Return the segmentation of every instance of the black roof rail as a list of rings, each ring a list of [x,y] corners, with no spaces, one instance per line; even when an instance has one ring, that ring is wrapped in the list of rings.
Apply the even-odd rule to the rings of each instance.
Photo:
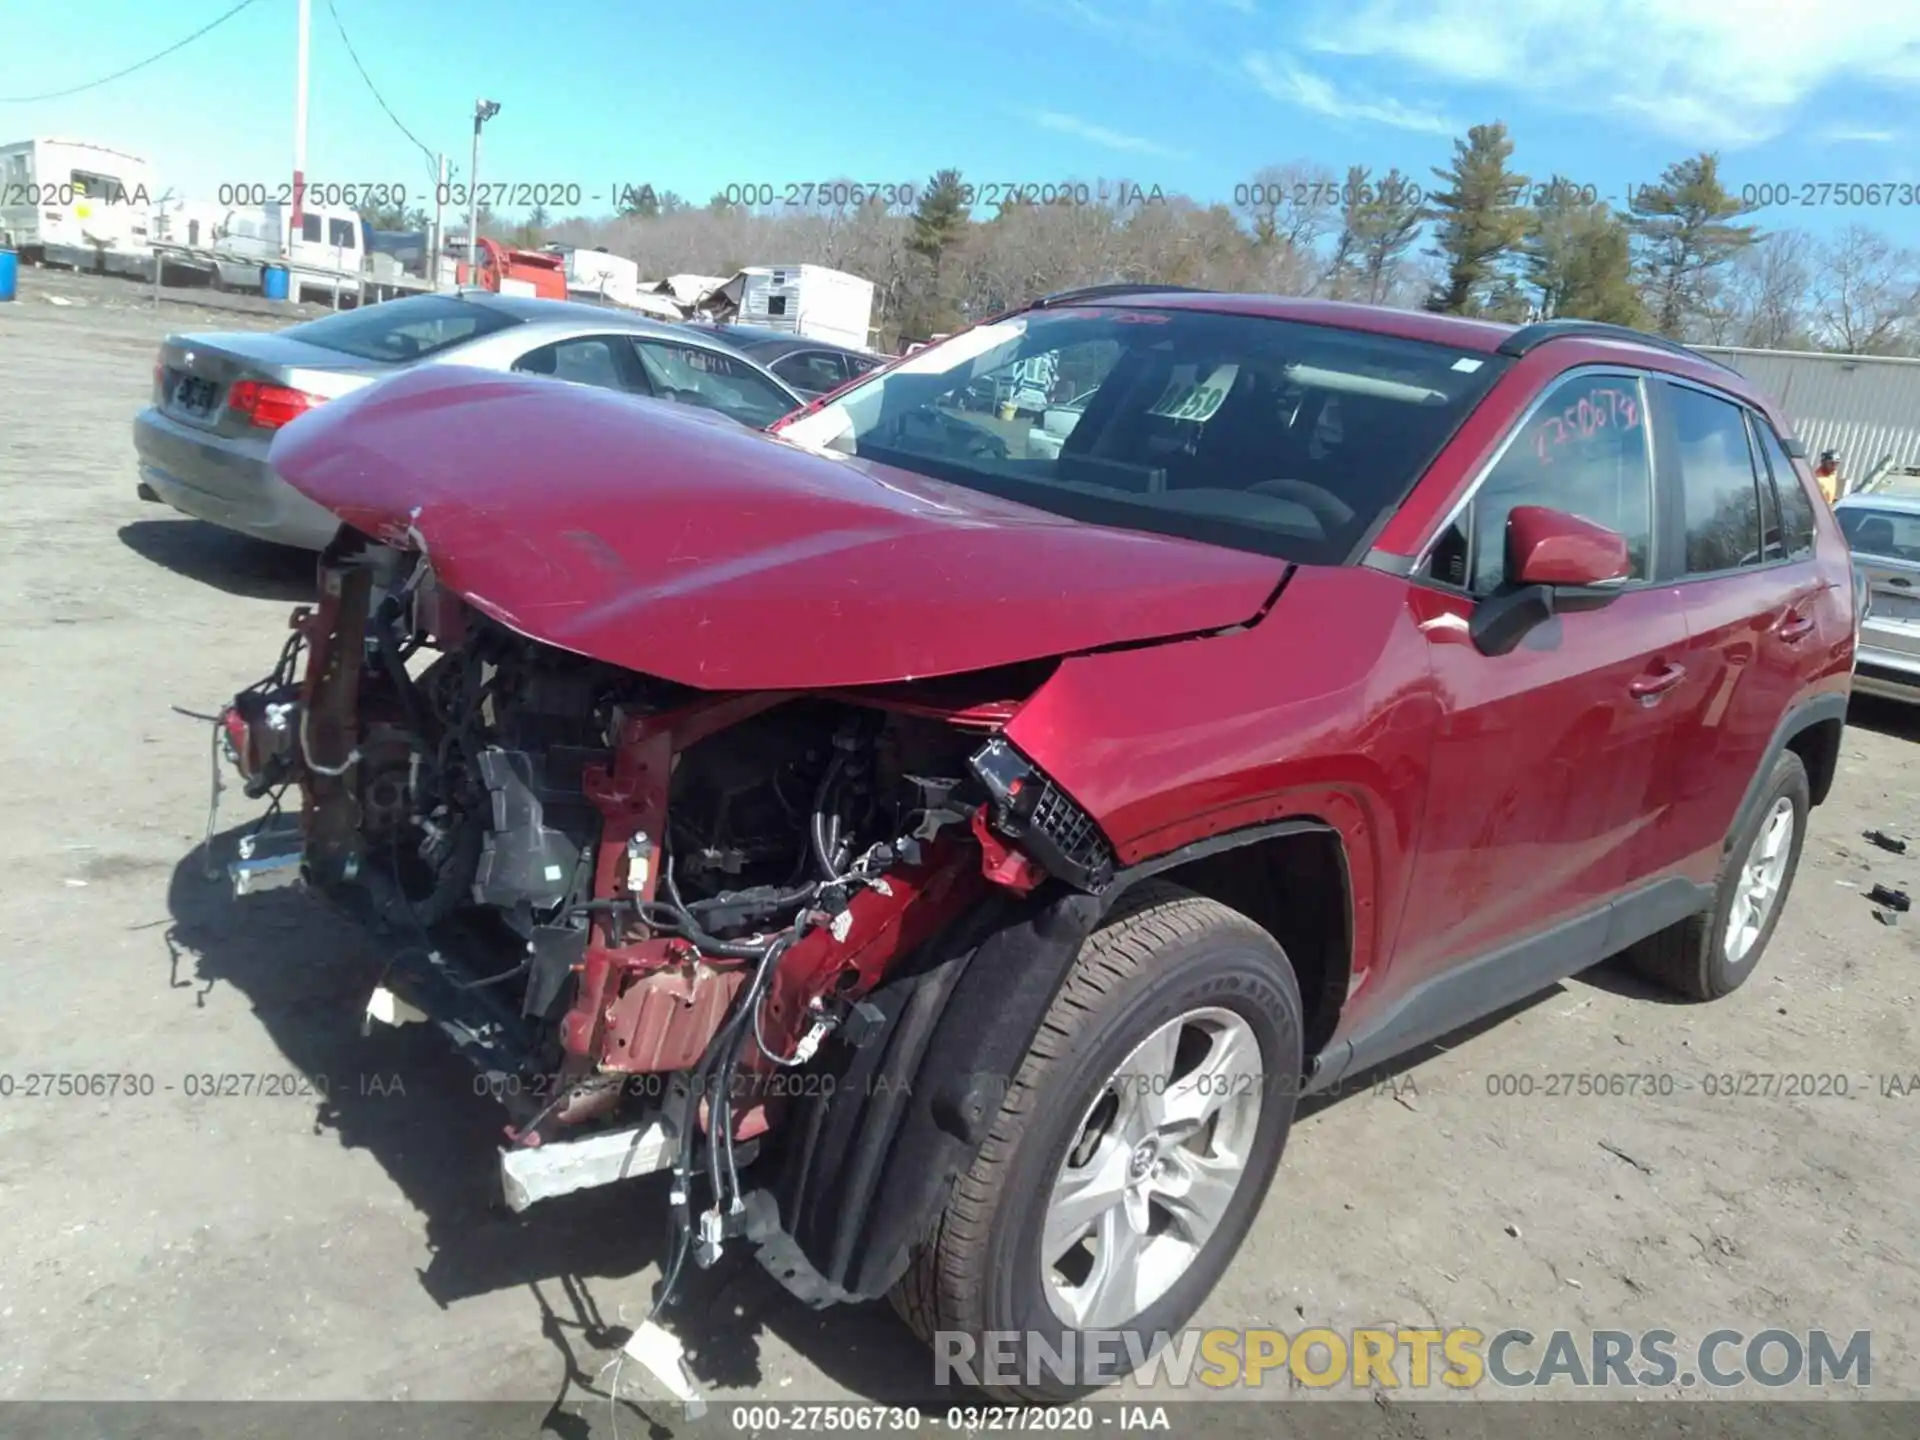
[[[1168,284],[1152,284],[1124,282],[1080,287],[1052,293],[1037,299],[1029,308],[1046,308],[1056,305],[1131,295],[1166,293],[1212,293],[1202,288]]]
[[[1582,338],[1611,340],[1639,345],[1701,361],[1730,373],[1739,373],[1723,362],[1674,340],[1621,325],[1577,319],[1558,319],[1537,322],[1523,326],[1507,337],[1496,348],[1497,353],[1518,359],[1544,343],[1561,338]]]

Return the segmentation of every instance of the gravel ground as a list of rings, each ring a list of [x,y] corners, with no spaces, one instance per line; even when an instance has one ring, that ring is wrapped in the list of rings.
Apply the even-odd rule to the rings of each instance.
[[[358,933],[292,892],[231,906],[203,870],[209,733],[172,707],[206,712],[268,668],[312,575],[309,557],[258,546],[136,500],[129,429],[163,332],[283,323],[288,312],[153,305],[139,286],[28,273],[21,302],[0,308],[0,762],[11,801],[0,815],[0,931],[13,992],[0,1020],[0,1074],[118,1072],[154,1077],[145,1097],[0,1100],[0,1194],[11,1242],[0,1257],[0,1398],[592,1401],[614,1378],[603,1370],[646,1307],[665,1236],[664,1187],[647,1180],[505,1216],[486,1203],[499,1112],[474,1095],[470,1073],[418,1027],[360,1037],[358,1019],[378,958]],[[1667,1003],[1612,964],[1566,984],[1304,1117],[1252,1240],[1198,1319],[1203,1325],[1668,1330],[1695,1341],[1713,1328],[1872,1331],[1874,1398],[1920,1399],[1916,1115],[1916,915],[1880,925],[1863,893],[1875,881],[1920,890],[1920,857],[1885,854],[1860,838],[1871,827],[1920,840],[1920,718],[1858,701],[1832,801],[1817,811],[1792,901],[1759,976],[1735,997],[1707,1008]],[[697,1277],[682,1325],[703,1384],[727,1401],[930,1397],[931,1364],[883,1306],[810,1312],[742,1257]],[[329,1094],[209,1098],[186,1093],[206,1073],[329,1076]],[[1671,1095],[1547,1095],[1551,1075],[1639,1074]],[[1817,1076],[1816,1094],[1706,1092],[1710,1075]],[[1398,1396],[1363,1408],[1396,1434],[1457,1434],[1452,1421],[1394,1424]],[[1767,1409],[1778,1433],[1803,1433],[1810,1405]],[[1594,1433],[1653,1433],[1647,1405]],[[1272,1414],[1264,1433],[1291,1432],[1298,1408]],[[629,1367],[622,1392],[658,1409]]]

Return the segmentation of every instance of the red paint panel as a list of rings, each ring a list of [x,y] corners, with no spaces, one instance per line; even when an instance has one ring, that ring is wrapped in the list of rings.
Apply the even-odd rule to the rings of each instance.
[[[330,403],[286,427],[275,441],[271,461],[289,482],[360,529],[392,542],[419,536],[441,582],[484,613],[533,638],[643,672],[710,689],[820,689],[961,673],[1103,646],[1225,627],[1254,616],[1285,572],[1281,561],[1199,543],[1077,522],[915,474],[820,455],[677,406],[534,378],[426,366]]]
[[[1013,720],[1007,736],[1097,818],[1128,864],[1216,834],[1282,818],[1314,818],[1338,829],[1346,851],[1355,903],[1353,972],[1357,982],[1392,948],[1394,925],[1417,838],[1437,711],[1423,641],[1409,607],[1408,583],[1370,570],[1301,567],[1290,579],[1272,613],[1248,631],[1178,645],[1069,659]]]

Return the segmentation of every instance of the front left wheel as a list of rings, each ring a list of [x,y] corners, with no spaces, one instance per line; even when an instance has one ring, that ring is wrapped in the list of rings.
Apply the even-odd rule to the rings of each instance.
[[[1237,911],[1170,884],[1149,881],[1123,900],[1083,946],[1015,1076],[979,1154],[957,1181],[940,1220],[892,1297],[912,1327],[996,1399],[1060,1401],[1123,1378],[1153,1351],[1155,1338],[1183,1327],[1216,1284],[1254,1220],[1284,1149],[1302,1073],[1302,1007],[1293,966],[1270,934]]]

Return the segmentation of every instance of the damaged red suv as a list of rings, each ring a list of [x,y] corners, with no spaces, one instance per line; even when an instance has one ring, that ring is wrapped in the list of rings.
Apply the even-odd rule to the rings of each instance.
[[[490,1078],[509,1114],[500,1174],[515,1207],[643,1171],[668,1170],[675,1234],[665,1285],[738,1242],[814,1303],[889,1295],[920,1332],[1015,1332],[1043,1351],[1121,1331],[1133,1360],[1193,1315],[1256,1219],[1300,1098],[1622,952],[1690,998],[1724,996],[1751,975],[1782,912],[1809,815],[1835,776],[1860,607],[1845,546],[1776,410],[1737,375],[1668,341],[1578,321],[1520,327],[1272,297],[1106,287],[1054,296],[922,351],[759,434],[667,403],[498,375],[419,370],[338,400],[282,431],[271,457],[280,474],[344,521],[274,675],[238,697],[224,725],[252,793],[298,787],[298,831],[248,841],[235,883],[294,874],[386,934],[393,962],[372,1011],[433,1022]],[[1077,1388],[1022,1361],[1028,1398]]]

